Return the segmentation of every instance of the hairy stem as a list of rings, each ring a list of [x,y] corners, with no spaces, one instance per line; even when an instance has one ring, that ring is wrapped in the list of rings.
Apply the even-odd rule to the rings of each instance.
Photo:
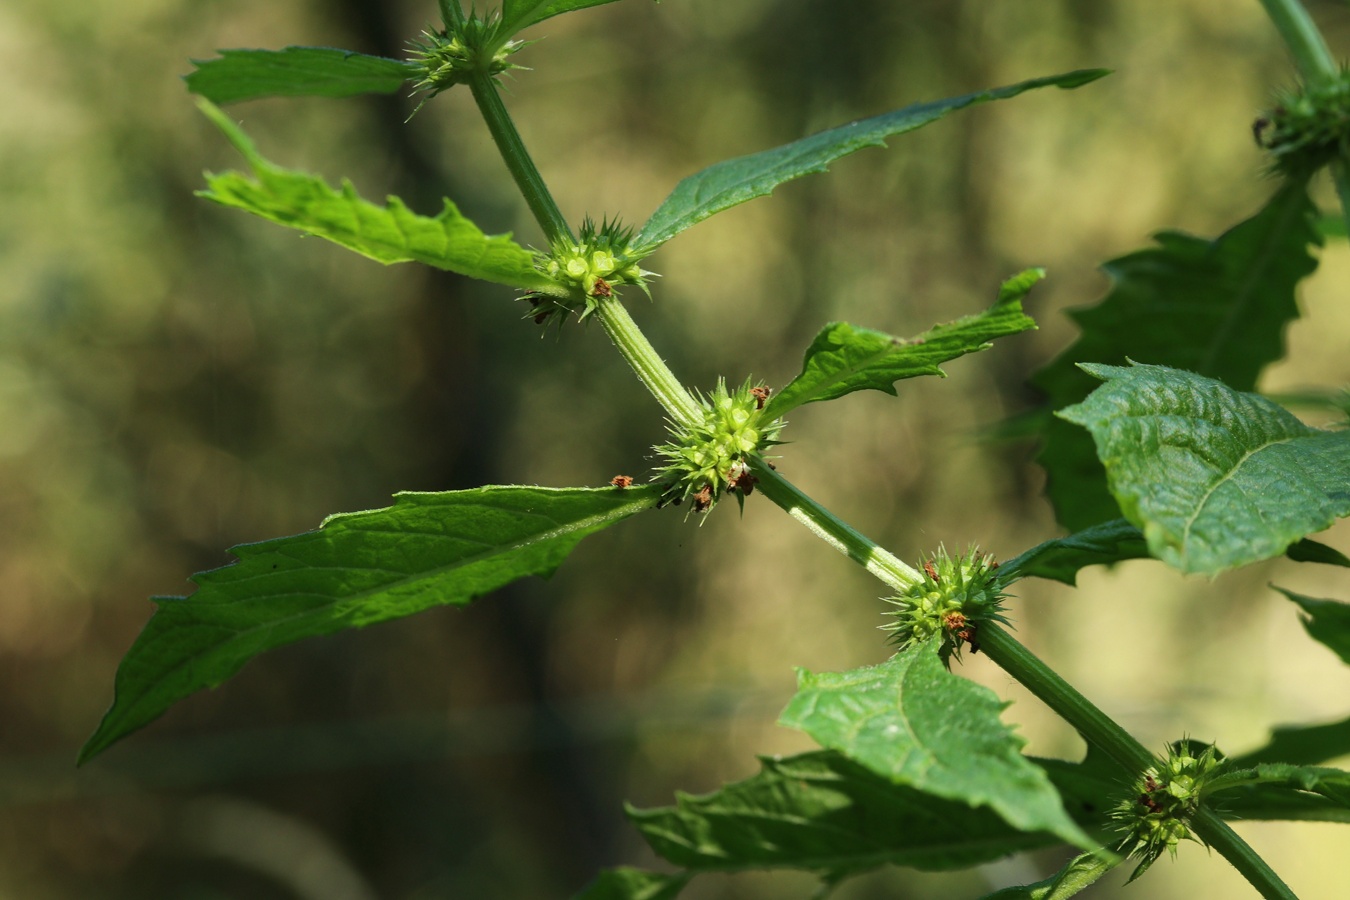
[[[659,402],[676,424],[687,426],[701,422],[703,414],[701,408],[660,357],[617,297],[598,299],[595,313],[606,333],[641,381]]]
[[[1338,67],[1320,31],[1299,0],[1261,0],[1262,4],[1287,47],[1301,76],[1309,85],[1316,86],[1331,82],[1337,77]]]
[[[475,73],[469,83],[473,96],[505,163],[523,196],[532,214],[543,230],[549,244],[563,243],[574,244],[575,238],[525,147],[502,101],[493,78],[482,71]]]
[[[1296,895],[1256,852],[1221,818],[1212,810],[1203,807],[1192,816],[1190,824],[1193,831],[1204,843],[1219,853],[1236,869],[1268,900],[1297,900]]]
[[[758,490],[825,542],[861,565],[870,573],[898,591],[902,591],[922,581],[922,576],[915,570],[835,516],[762,461],[757,459],[752,462],[752,471],[758,480]]]

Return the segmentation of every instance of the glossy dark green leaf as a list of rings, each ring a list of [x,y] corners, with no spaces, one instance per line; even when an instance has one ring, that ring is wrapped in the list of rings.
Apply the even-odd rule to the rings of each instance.
[[[1350,431],[1325,431],[1305,425],[1284,409],[1259,395],[1238,392],[1215,380],[1169,368],[1149,365],[1118,367],[1091,364],[1082,368],[1105,382],[1082,403],[1059,412],[1060,417],[1089,429],[1107,473],[1109,487],[1126,517],[1143,531],[1152,555],[1185,572],[1212,574],[1284,553],[1290,545],[1350,514]]]
[[[1037,883],[1004,889],[986,896],[983,900],[1065,900],[1090,886],[1122,861],[1121,859],[1094,853],[1084,853],[1073,858],[1057,873]]]
[[[184,78],[190,91],[220,105],[271,96],[309,96],[344,97],[370,93],[395,93],[415,74],[415,68],[408,62],[333,48],[292,46],[282,50],[238,49],[221,50],[221,57],[205,61],[193,60],[196,70]]]
[[[860,872],[886,863],[933,871],[966,868],[1019,851],[1061,843],[1049,833],[1020,831],[1007,824],[988,807],[975,808],[959,801],[942,799],[878,774],[834,751],[821,751],[788,758],[761,758],[761,773],[703,796],[679,795],[676,806],[628,812],[652,849],[672,863],[696,871],[786,867],[838,873]]]
[[[1324,762],[1350,753],[1350,718],[1341,721],[1317,725],[1283,726],[1273,729],[1270,741],[1260,748],[1230,759],[1230,765],[1236,768],[1249,768],[1258,764],[1279,762],[1303,765],[1311,765]]]
[[[1070,819],[1053,784],[1044,772],[1020,753],[1023,742],[998,717],[1005,706],[992,691],[947,671],[939,657],[935,640],[901,652],[880,665],[839,673],[814,674],[800,669],[798,691],[779,719],[781,724],[803,730],[824,747],[837,751],[886,778],[934,796],[990,809],[1017,830],[1049,832],[1083,849],[1095,849],[1095,843]]]
[[[1106,70],[1082,70],[937,101],[920,104],[839,126],[776,148],[721,162],[683,179],[643,226],[634,244],[648,253],[684,230],[721,211],[770,193],[779,185],[808,174],[824,172],[833,161],[869,146],[885,146],[884,139],[925,126],[956,110],[979,103],[1013,97],[1029,90],[1045,87],[1076,88],[1107,75]]]
[[[1140,530],[1124,519],[1116,519],[1065,537],[1048,540],[1002,564],[999,569],[1000,577],[1008,581],[1018,578],[1039,577],[1074,585],[1078,571],[1091,565],[1107,565],[1126,560],[1149,557],[1148,549]]]
[[[652,488],[562,489],[498,486],[465,491],[397,494],[393,507],[331,516],[314,532],[232,548],[237,563],[196,575],[197,592],[189,596],[155,598],[159,607],[123,660],[117,674],[114,704],[80,754],[83,762],[161,715],[175,702],[199,690],[219,685],[256,655],[298,640],[406,616],[437,606],[461,605],[527,575],[549,576],[582,538],[656,504],[659,492]]]
[[[603,871],[597,879],[575,896],[573,900],[672,900],[679,895],[692,876],[684,873],[671,875],[651,872],[625,867]]]
[[[208,189],[198,195],[222,205],[243,209],[270,221],[326,239],[385,264],[416,261],[467,276],[519,288],[554,293],[563,290],[535,268],[535,255],[512,241],[508,235],[487,236],[447,199],[441,213],[433,218],[411,212],[398,198],[390,197],[387,206],[379,207],[359,197],[350,182],[337,191],[318,177],[276,166],[263,158],[246,134],[222,110],[203,100],[199,106],[247,160],[254,177],[235,172],[207,175]]]
[[[1309,251],[1322,243],[1314,227],[1318,214],[1302,183],[1285,182],[1258,213],[1212,241],[1175,232],[1159,233],[1156,246],[1109,261],[1102,267],[1113,283],[1110,292],[1097,305],[1069,313],[1081,330],[1081,337],[1032,379],[1047,395],[1048,409],[1059,409],[1082,400],[1097,385],[1075,365],[1081,362],[1123,364],[1130,359],[1182,369],[1221,380],[1237,390],[1251,391],[1263,367],[1284,356],[1284,327],[1298,315],[1294,294],[1297,283],[1314,271],[1317,263]],[[1088,435],[1061,420],[1046,415],[1042,422],[1043,447],[1038,459],[1048,474],[1047,491],[1062,526],[1074,532],[1120,516],[1120,510],[1106,488],[1104,474]]]
[[[915,338],[905,339],[843,323],[828,324],[816,337],[804,356],[802,372],[771,399],[764,414],[774,419],[805,403],[834,399],[859,390],[878,390],[895,396],[895,381],[923,375],[946,377],[939,364],[991,347],[990,340],[1035,328],[1035,321],[1023,314],[1021,302],[1032,286],[1044,277],[1044,269],[1031,269],[1014,276],[1002,285],[997,302],[987,311],[937,326]]]
[[[1220,807],[1229,791],[1241,790],[1249,786],[1260,786],[1266,790],[1279,789],[1316,795],[1350,813],[1350,772],[1328,767],[1305,766],[1283,763],[1266,763],[1247,769],[1229,771],[1212,782],[1206,790],[1213,795]]]
[[[1286,552],[1286,556],[1293,561],[1318,563],[1350,568],[1350,558],[1334,548],[1310,539],[1304,539],[1291,545]]]
[[[1301,608],[1306,615],[1303,624],[1309,635],[1326,646],[1338,655],[1344,663],[1350,664],[1350,604],[1331,600],[1310,598],[1281,588],[1276,588]]]

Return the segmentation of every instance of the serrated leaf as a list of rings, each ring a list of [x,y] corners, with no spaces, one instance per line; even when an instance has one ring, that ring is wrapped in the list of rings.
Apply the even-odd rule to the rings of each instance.
[[[687,884],[691,876],[685,873],[673,874],[662,874],[626,867],[603,871],[595,880],[579,893],[575,895],[574,900],[674,900]]]
[[[1095,306],[1069,313],[1081,330],[1081,337],[1031,380],[1046,394],[1049,409],[1058,409],[1083,400],[1096,384],[1075,365],[1080,362],[1124,364],[1128,358],[1183,369],[1221,380],[1237,390],[1252,391],[1264,366],[1284,356],[1283,327],[1298,316],[1294,293],[1297,283],[1314,271],[1317,262],[1308,249],[1322,244],[1314,225],[1318,214],[1302,182],[1285,182],[1258,213],[1212,241],[1176,232],[1157,234],[1157,245],[1110,261],[1101,268],[1114,282],[1108,294]],[[1049,415],[1042,422],[1043,447],[1037,459],[1048,473],[1047,491],[1061,525],[1073,532],[1119,516],[1120,512],[1105,486],[1104,474],[1087,434]]]
[[[771,399],[764,413],[771,421],[804,404],[838,398],[852,392],[870,389],[896,395],[895,381],[923,375],[946,377],[939,364],[991,347],[990,340],[1036,328],[1034,321],[1022,312],[1021,300],[1045,274],[1043,269],[1029,269],[1003,283],[996,304],[984,312],[937,326],[915,338],[905,339],[843,323],[828,324],[813,341],[805,354],[802,372]]]
[[[1081,403],[1057,414],[1089,429],[1107,473],[1109,486],[1126,518],[1142,529],[1153,555],[1184,572],[1215,573],[1284,553],[1291,544],[1350,514],[1350,431],[1324,431],[1305,425],[1277,404],[1257,395],[1238,392],[1213,379],[1160,366],[1134,365],[1128,368],[1089,364],[1082,368],[1106,382]]]
[[[810,174],[826,171],[831,162],[866,147],[885,146],[884,139],[925,126],[954,111],[983,102],[1010,98],[1030,90],[1045,87],[1076,88],[1105,76],[1106,70],[1083,70],[1036,79],[953,98],[912,105],[899,110],[839,126],[770,150],[720,162],[682,180],[642,227],[633,245],[649,253],[677,234],[719,212],[770,193],[780,184]]]
[[[1065,900],[1093,884],[1118,864],[1121,859],[1094,853],[1084,853],[1071,859],[1059,872],[1035,884],[1008,888],[987,895],[983,900]]]
[[[1302,622],[1309,636],[1323,644],[1337,654],[1343,662],[1350,664],[1350,604],[1331,600],[1311,598],[1277,587],[1279,591],[1301,608],[1306,615]]]
[[[1017,830],[1049,832],[1083,849],[1094,849],[1096,845],[1067,815],[1056,790],[1044,772],[1020,754],[1023,743],[998,717],[1005,705],[991,691],[947,671],[940,660],[936,640],[899,653],[880,665],[839,673],[814,674],[800,669],[798,691],[780,717],[780,724],[803,730],[821,744],[896,782],[938,797],[991,809]]]
[[[941,799],[878,774],[834,751],[820,751],[787,758],[761,758],[761,773],[702,796],[680,794],[674,807],[629,811],[629,815],[654,851],[670,862],[698,872],[787,867],[847,875],[890,863],[932,872],[965,868],[1016,852],[1059,843],[1060,839],[1047,833],[1014,829],[988,808],[974,808],[958,800]]]
[[[1149,557],[1148,549],[1140,530],[1124,519],[1116,519],[1084,530],[1069,536],[1045,541],[999,566],[1000,577],[1007,581],[1019,578],[1038,577],[1075,585],[1077,573],[1082,569],[1094,565],[1107,565],[1126,560]]]
[[[1244,791],[1251,787],[1260,787],[1266,790],[1282,789],[1318,795],[1345,810],[1350,810],[1350,772],[1328,767],[1304,766],[1282,763],[1267,763],[1243,770],[1227,771],[1208,786],[1207,792],[1218,798],[1226,799],[1230,791]]]
[[[345,97],[369,93],[394,93],[416,74],[416,67],[404,61],[333,48],[291,46],[282,50],[242,49],[221,50],[218,58],[203,61],[192,60],[197,70],[184,77],[188,89],[214,103],[222,105],[259,98],[278,96],[306,96]]]
[[[534,254],[510,240],[509,235],[487,236],[447,199],[441,213],[434,218],[416,214],[395,196],[383,208],[360,198],[348,181],[338,191],[316,176],[279,167],[263,158],[246,134],[217,107],[205,100],[198,102],[203,113],[214,122],[248,162],[254,178],[235,172],[207,175],[208,189],[198,195],[225,206],[243,209],[268,220],[324,238],[384,264],[416,261],[471,277],[524,289],[557,294],[564,291],[534,267]]]
[[[502,9],[502,36],[509,36],[531,25],[557,15],[568,12],[606,4],[616,0],[505,0]]]
[[[582,538],[656,504],[660,492],[654,488],[554,489],[534,487],[495,486],[463,491],[398,494],[389,508],[330,516],[316,531],[232,548],[239,562],[193,576],[198,591],[187,597],[155,597],[158,608],[118,668],[114,703],[83,749],[79,761],[88,760],[124,736],[150,723],[177,701],[201,689],[218,686],[259,653],[303,639],[402,617],[438,606],[461,605],[527,575],[549,576]]]

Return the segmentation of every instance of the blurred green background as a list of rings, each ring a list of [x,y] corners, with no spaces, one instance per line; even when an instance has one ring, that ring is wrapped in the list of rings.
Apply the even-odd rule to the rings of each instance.
[[[617,473],[644,475],[663,418],[594,326],[541,337],[506,292],[412,266],[389,268],[193,197],[203,171],[241,162],[195,110],[178,77],[218,48],[326,44],[393,56],[436,15],[432,2],[205,0],[5,0],[0,6],[0,898],[387,899],[566,897],[604,865],[653,862],[621,814],[624,799],[650,806],[754,772],[754,754],[805,750],[805,739],[772,723],[794,686],[792,665],[835,670],[882,660],[880,586],[763,502],[725,506],[700,528],[677,510],[641,518],[585,542],[551,582],[522,583],[461,611],[446,610],[273,652],[77,772],[74,753],[110,701],[114,667],[151,612],[148,595],[187,593],[187,574],[228,562],[226,546],[314,528],[326,513],[386,505],[391,493],[511,482],[598,486]],[[629,0],[541,25],[506,100],[567,216],[618,214],[640,223],[679,178],[711,162],[906,104],[1079,67],[1114,67],[1113,77],[1075,92],[1044,91],[961,114],[698,226],[654,257],[656,302],[631,294],[637,320],[688,383],[791,378],[811,335],[832,318],[906,335],[988,305],[1002,277],[1037,263],[1051,272],[1029,304],[1043,329],[947,366],[951,378],[905,382],[898,400],[873,393],[795,412],[779,467],[798,484],[901,556],[974,542],[1003,559],[1057,533],[1028,448],[986,441],[986,427],[1035,402],[1023,381],[1073,337],[1060,309],[1095,302],[1106,286],[1095,266],[1170,226],[1213,236],[1254,210],[1271,189],[1248,126],[1292,73],[1256,0],[857,0]],[[1340,719],[1350,705],[1350,674],[1302,633],[1293,608],[1266,585],[1350,600],[1343,575],[1276,561],[1207,582],[1142,562],[1084,575],[1080,591],[1025,581],[1010,609],[1020,637],[1153,748],[1187,733],[1236,753],[1262,742],[1271,724]],[[395,191],[428,213],[447,195],[486,229],[540,241],[465,93],[456,89],[405,122],[409,97],[257,102],[232,108],[273,161],[353,181],[368,198]],[[1267,389],[1350,382],[1350,254],[1330,245],[1288,337],[1297,357],[1268,373]],[[1350,832],[1333,825],[1238,825],[1306,900],[1345,898]],[[1052,871],[1053,853],[941,877],[890,869],[848,885],[839,898],[965,898]],[[1250,896],[1226,863],[1190,844],[1127,893],[1148,898]],[[1076,755],[1078,739],[979,656],[962,669],[1006,697],[1033,753]],[[806,897],[809,877],[703,877],[689,898]],[[1350,48],[1350,8],[1313,3],[1334,47]],[[1123,870],[1087,897],[1124,897]],[[1350,551],[1344,527],[1325,538]]]

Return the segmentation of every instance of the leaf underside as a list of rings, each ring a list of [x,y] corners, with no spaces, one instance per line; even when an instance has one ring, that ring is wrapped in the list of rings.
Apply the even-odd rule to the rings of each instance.
[[[988,895],[982,900],[1066,900],[1093,884],[1113,868],[1120,863],[1121,859],[1108,857],[1094,853],[1084,853],[1073,858],[1058,872],[1037,883],[1004,889]]]
[[[557,293],[562,289],[535,268],[533,254],[510,239],[509,235],[487,236],[447,199],[441,213],[433,218],[416,214],[394,196],[383,208],[360,198],[348,181],[337,191],[318,177],[276,166],[263,158],[246,134],[218,108],[206,101],[198,102],[204,114],[214,122],[249,163],[254,178],[235,172],[207,175],[208,190],[198,193],[204,198],[331,241],[384,264],[415,261],[471,277],[523,289]]]
[[[1125,516],[1143,531],[1152,555],[1185,572],[1212,574],[1281,554],[1292,544],[1350,514],[1350,431],[1325,431],[1305,425],[1277,404],[1257,395],[1238,392],[1213,379],[1164,367],[1137,364],[1127,368],[1092,364],[1082,368],[1105,382],[1082,403],[1057,414],[1089,429],[1107,473],[1109,487]]]
[[[1331,600],[1310,598],[1281,588],[1276,588],[1303,610],[1307,617],[1302,620],[1308,635],[1336,653],[1344,663],[1350,664],[1350,604]]]
[[[1098,305],[1069,313],[1081,330],[1080,337],[1031,381],[1046,394],[1050,411],[1082,401],[1096,385],[1094,380],[1076,367],[1077,362],[1124,364],[1127,358],[1186,370],[1217,379],[1238,390],[1252,391],[1264,366],[1284,356],[1283,328],[1298,315],[1294,291],[1298,282],[1313,272],[1318,262],[1308,251],[1322,243],[1314,225],[1318,214],[1302,182],[1286,181],[1257,214],[1211,241],[1176,232],[1160,233],[1155,246],[1109,261],[1101,267],[1114,284]],[[1041,421],[1043,445],[1038,460],[1048,474],[1047,491],[1061,525],[1073,532],[1117,517],[1121,513],[1106,488],[1103,471],[1088,434],[1047,414]]]
[[[397,92],[416,72],[416,68],[408,62],[333,48],[291,46],[282,50],[240,49],[221,50],[218,58],[203,61],[193,60],[196,70],[184,77],[189,91],[220,105],[266,97],[285,96],[318,96],[338,98],[370,93],[387,94]]]
[[[1045,87],[1076,88],[1105,76],[1107,70],[1082,70],[913,106],[839,126],[772,149],[720,162],[682,180],[642,227],[633,244],[647,254],[686,229],[719,212],[772,192],[778,185],[806,175],[826,171],[831,162],[866,147],[885,146],[884,139],[925,126],[954,111],[983,102],[1010,98],[1030,90]]]
[[[301,639],[374,624],[443,605],[463,605],[524,576],[549,576],[582,538],[656,504],[659,494],[654,488],[555,489],[532,487],[494,486],[465,491],[397,494],[393,507],[331,516],[316,531],[232,548],[237,563],[193,576],[198,589],[191,596],[154,598],[159,607],[123,660],[117,672],[114,703],[81,752],[81,763],[161,715],[175,702],[199,690],[219,685],[256,655]]]
[[[923,375],[946,376],[939,364],[991,347],[989,341],[1035,328],[1035,321],[1023,314],[1021,302],[1033,285],[1044,277],[1044,270],[1034,269],[1023,272],[1002,284],[998,300],[989,310],[935,327],[913,339],[904,339],[843,323],[828,324],[813,341],[804,356],[802,372],[771,399],[764,414],[772,420],[803,404],[834,399],[859,390],[878,390],[895,396],[895,381]]]
[[[1115,563],[1126,560],[1149,557],[1148,549],[1140,530],[1124,519],[1115,519],[1065,537],[1052,539],[1036,546],[1000,566],[999,573],[1001,578],[1007,581],[1028,577],[1038,577],[1058,581],[1072,586],[1076,584],[1077,572],[1089,566]]]
[[[900,652],[881,665],[839,673],[814,674],[800,669],[798,691],[780,718],[780,724],[805,731],[822,746],[836,750],[880,775],[928,794],[978,807],[988,806],[1008,824],[1023,832],[1048,832],[1085,850],[1097,846],[1066,814],[1058,792],[1043,771],[1020,754],[1022,742],[998,717],[1004,705],[990,690],[946,671],[937,653],[936,640]]]

